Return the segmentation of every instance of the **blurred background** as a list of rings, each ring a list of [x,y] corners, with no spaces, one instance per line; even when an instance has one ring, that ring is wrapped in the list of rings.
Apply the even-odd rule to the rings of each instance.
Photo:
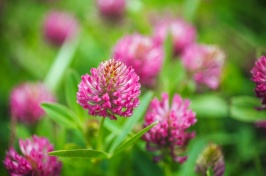
[[[0,68],[0,160],[3,161],[8,145],[10,130],[9,96],[13,87],[24,81],[41,81],[47,79],[47,75],[55,59],[64,55],[70,58],[68,67],[75,69],[81,75],[88,73],[91,67],[97,67],[99,62],[110,58],[113,45],[125,34],[138,33],[150,35],[152,31],[152,21],[161,16],[168,14],[183,18],[194,25],[198,33],[197,42],[202,43],[219,45],[226,53],[226,62],[221,86],[218,91],[228,102],[229,96],[244,95],[254,96],[254,85],[250,80],[251,76],[250,71],[256,59],[266,52],[266,22],[265,18],[266,4],[265,0],[216,0],[127,0],[125,13],[119,20],[109,19],[100,14],[95,1],[91,0],[30,0],[26,1],[16,0],[11,1],[0,0],[0,49],[1,53]],[[266,130],[256,128],[253,123],[242,122],[229,118],[207,118],[199,120],[195,128],[198,136],[188,147],[192,158],[196,158],[204,143],[208,140],[212,140],[221,145],[224,153],[226,166],[226,175],[266,175],[266,154],[265,150],[266,144]],[[47,32],[45,28],[45,20],[50,11],[63,11],[75,18],[77,27],[75,37],[66,45],[56,42],[47,40]],[[149,155],[135,148],[130,157],[131,162],[113,173],[122,174],[128,171],[127,175],[162,175],[160,168],[152,162]],[[59,102],[64,104],[65,100],[64,95],[64,75],[54,90]],[[189,161],[181,167],[179,175],[193,175],[194,165],[192,160]],[[1,175],[7,174],[2,164],[0,164],[0,171]],[[126,158],[114,159],[118,163],[125,163]]]

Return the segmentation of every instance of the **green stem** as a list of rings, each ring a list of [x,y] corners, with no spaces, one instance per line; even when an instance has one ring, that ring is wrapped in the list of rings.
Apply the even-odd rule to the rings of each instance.
[[[104,122],[106,118],[102,118],[99,130],[98,134],[97,143],[97,148],[98,150],[102,150],[103,148],[102,142],[103,144],[102,138],[103,130]]]
[[[211,168],[208,168],[207,172],[206,170],[206,175],[209,176],[214,176],[213,171]]]
[[[164,163],[163,167],[164,165],[164,172],[165,174],[163,175],[168,176],[172,176],[172,174],[171,167],[166,163]]]
[[[15,142],[16,136],[16,128],[17,120],[12,114],[11,118],[11,122],[10,126],[11,130],[10,134],[9,145],[11,147],[13,147]]]

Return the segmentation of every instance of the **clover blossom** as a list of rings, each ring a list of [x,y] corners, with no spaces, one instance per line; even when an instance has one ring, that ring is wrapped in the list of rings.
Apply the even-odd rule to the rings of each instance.
[[[266,129],[266,120],[259,120],[255,122],[255,126],[258,128],[261,128]]]
[[[45,115],[45,114],[44,110],[39,105],[43,102],[54,102],[55,98],[52,94],[46,87],[44,84],[40,83],[23,83],[12,90],[10,97],[10,107],[12,116],[18,120],[19,121],[26,124],[33,124],[35,123]]]
[[[44,22],[44,36],[47,41],[55,45],[60,46],[67,40],[72,39],[77,35],[79,28],[79,26],[77,20],[70,14],[66,12],[56,11],[50,11],[46,16]]]
[[[199,156],[196,162],[196,166],[195,170],[197,174],[202,176],[206,176],[206,172],[211,169],[211,172],[212,170],[214,176],[223,176],[225,168],[224,158],[221,150],[220,147],[215,144],[211,143],[205,148]]]
[[[262,104],[265,105],[266,103],[266,58],[265,56],[261,56],[255,63],[255,66],[253,67],[251,71],[252,75],[252,80],[256,85],[255,92],[257,96],[258,97],[262,99]]]
[[[157,161],[167,158],[169,156],[176,162],[182,163],[186,160],[187,156],[184,156],[184,152],[189,141],[195,136],[195,132],[187,132],[188,128],[196,123],[195,113],[189,108],[190,101],[187,99],[183,100],[179,95],[175,94],[173,98],[172,105],[169,105],[169,98],[167,94],[163,92],[161,101],[156,98],[152,100],[146,114],[145,118],[144,127],[145,127],[151,124],[155,121],[159,121],[159,123],[151,129],[151,130],[144,134],[143,138],[146,142],[147,150],[152,151],[159,153],[158,155],[153,158]]]
[[[181,58],[184,66],[191,75],[198,86],[204,85],[210,88],[211,89],[216,89],[219,87],[220,79],[224,62],[225,58],[225,53],[216,46],[212,45],[197,45],[195,44],[190,46],[183,53]]]
[[[35,175],[44,176],[59,176],[60,174],[62,164],[58,161],[56,157],[52,156],[48,156],[47,153],[53,151],[54,147],[53,146],[46,138],[35,136],[31,138],[23,140],[19,140],[19,145],[22,155],[19,154],[12,148],[9,149],[3,162],[10,175],[15,176]]]
[[[186,48],[187,47],[195,42],[196,38],[196,31],[194,27],[195,26],[193,26],[182,19],[167,19],[160,21],[155,25],[153,33],[154,39],[157,44],[162,45],[163,43],[166,39],[169,34],[172,40],[174,53],[175,56],[181,54]]]
[[[137,34],[132,34],[134,35],[129,35],[124,37],[118,41],[114,48],[113,55],[114,59],[118,60],[124,63],[128,66],[132,66],[137,74],[139,75],[141,84],[147,86],[153,86],[155,83],[156,76],[158,75],[161,69],[162,64],[164,55],[161,47],[156,46],[151,38]]]
[[[126,0],[96,0],[96,3],[99,10],[102,15],[106,17],[114,18],[121,17],[123,14],[125,10],[126,6]]]
[[[128,67],[124,64],[122,62],[113,59],[101,62],[98,68],[92,68],[90,71],[91,75],[88,74],[82,75],[82,81],[78,84],[77,101],[84,109],[88,109],[88,114],[96,116],[108,117],[112,120],[116,120],[118,116],[128,117],[132,116],[133,110],[135,108],[139,105],[139,101],[138,97],[140,94],[140,89],[139,76],[137,75],[132,67]]]

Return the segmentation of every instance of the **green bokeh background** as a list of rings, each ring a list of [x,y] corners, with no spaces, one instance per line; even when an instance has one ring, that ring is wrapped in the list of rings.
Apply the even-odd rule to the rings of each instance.
[[[90,0],[55,0],[51,1],[39,0],[30,0],[26,1],[18,0],[1,0],[0,5],[0,49],[1,53],[0,64],[0,158],[1,162],[7,149],[10,130],[9,96],[11,89],[18,84],[25,81],[38,81],[44,79],[60,49],[51,45],[44,40],[42,27],[45,14],[52,9],[68,11],[76,16],[80,24],[80,33],[77,46],[70,67],[75,69],[81,75],[89,72],[90,68],[97,67],[98,63],[109,58],[112,47],[121,36],[135,32],[150,35],[152,28],[148,21],[154,15],[163,15],[166,11],[182,17],[194,24],[198,32],[198,43],[217,44],[226,52],[226,61],[220,89],[215,93],[220,95],[228,105],[230,97],[241,95],[254,96],[254,85],[250,80],[250,70],[253,66],[256,59],[265,53],[266,43],[266,22],[265,17],[266,1],[262,0],[145,0],[128,0],[127,11],[122,21],[115,23],[105,21],[100,17],[94,2]],[[188,149],[189,160],[176,171],[175,175],[193,175],[195,160],[199,153],[208,142],[213,141],[221,145],[225,156],[226,170],[225,175],[240,175],[244,176],[261,175],[266,175],[266,143],[265,130],[255,128],[254,124],[240,121],[230,118],[226,109],[222,119],[216,117],[220,115],[211,114],[209,118],[199,116],[198,121],[194,129],[198,136],[191,142]],[[93,172],[102,175],[143,175],[148,176],[163,175],[162,169],[151,161],[151,155],[143,150],[144,143],[140,142],[128,152],[101,163],[99,171]],[[90,170],[94,169],[89,160],[75,160],[77,161],[66,160],[62,175],[88,175]],[[64,89],[64,76],[55,92],[59,102],[65,104]],[[0,175],[7,174],[2,164],[0,164]]]

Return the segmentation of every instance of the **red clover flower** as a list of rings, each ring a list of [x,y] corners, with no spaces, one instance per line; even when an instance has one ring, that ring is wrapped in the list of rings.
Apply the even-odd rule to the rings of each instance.
[[[258,128],[261,128],[266,129],[266,120],[259,120],[255,122],[255,126]]]
[[[47,14],[47,15],[44,22],[44,36],[46,39],[46,40],[55,45],[60,46],[67,40],[70,39],[74,38],[76,36],[79,29],[77,20],[70,14],[69,14],[65,12],[56,11],[52,11]]]
[[[132,116],[133,110],[135,108],[139,105],[139,101],[138,97],[140,94],[140,89],[139,76],[137,75],[132,67],[128,67],[124,64],[122,62],[113,59],[100,63],[99,68],[92,68],[90,71],[91,75],[86,74],[82,76],[82,81],[78,84],[77,101],[84,109],[88,109],[88,114],[96,116],[109,117],[112,121],[117,119],[116,115],[126,117]]]
[[[100,12],[103,16],[107,17],[114,18],[122,16],[125,10],[126,6],[126,0],[96,0],[97,5]]]
[[[219,85],[221,73],[223,66],[225,58],[225,56],[224,52],[217,47],[212,45],[198,45],[194,44],[194,45],[189,46],[184,52],[181,59],[184,65],[188,72],[192,74],[193,78],[198,85],[205,85],[211,89],[217,89]]]
[[[178,55],[182,53],[186,47],[187,47],[195,42],[196,38],[196,31],[194,27],[190,24],[186,22],[182,19],[165,19],[165,20],[158,22],[155,26],[153,33],[154,39],[157,44],[162,45],[169,34],[172,39],[174,52],[174,55]]]
[[[149,86],[153,86],[155,83],[155,79],[159,72],[160,72],[163,59],[164,56],[162,48],[155,45],[152,39],[148,37],[143,36],[139,34],[132,34],[134,35],[130,35],[126,36],[119,40],[114,48],[113,55],[114,59],[121,61],[127,65],[128,66],[132,66],[137,74],[139,75],[141,84],[144,85]]]
[[[203,151],[199,156],[196,162],[196,166],[195,170],[197,174],[202,176],[206,176],[206,171],[207,173],[208,169],[211,169],[214,176],[223,176],[224,174],[225,166],[224,162],[224,158],[221,150],[220,147],[215,144],[209,144]]]
[[[12,148],[9,149],[3,162],[10,175],[15,176],[35,175],[44,176],[58,176],[60,175],[61,167],[62,163],[58,161],[56,157],[52,156],[47,156],[47,153],[53,151],[54,147],[53,146],[46,138],[35,136],[32,137],[32,138],[24,140],[19,140],[19,145],[22,155],[19,154]]]
[[[169,104],[169,98],[167,94],[163,92],[161,101],[156,98],[152,100],[149,107],[145,117],[144,127],[145,127],[151,124],[155,121],[159,121],[159,123],[151,129],[151,130],[144,134],[144,139],[147,143],[147,150],[160,152],[160,155],[153,158],[158,161],[170,155],[175,162],[183,163],[187,157],[182,155],[190,139],[194,138],[195,134],[194,132],[191,133],[186,131],[188,128],[196,123],[195,113],[189,108],[190,101],[187,99],[183,100],[179,95],[175,94],[173,100],[171,107]]]
[[[265,105],[266,105],[266,57],[264,56],[260,57],[255,63],[255,65],[252,69],[251,71],[252,75],[252,81],[255,82],[256,85],[255,92],[257,96],[258,97],[262,99],[262,104]]]
[[[10,107],[12,115],[15,118],[19,121],[26,124],[33,124],[37,122],[45,113],[43,109],[40,106],[41,103],[46,101],[49,102],[53,102],[56,100],[55,99],[51,92],[50,93],[43,83],[23,83],[12,90],[10,98]]]

